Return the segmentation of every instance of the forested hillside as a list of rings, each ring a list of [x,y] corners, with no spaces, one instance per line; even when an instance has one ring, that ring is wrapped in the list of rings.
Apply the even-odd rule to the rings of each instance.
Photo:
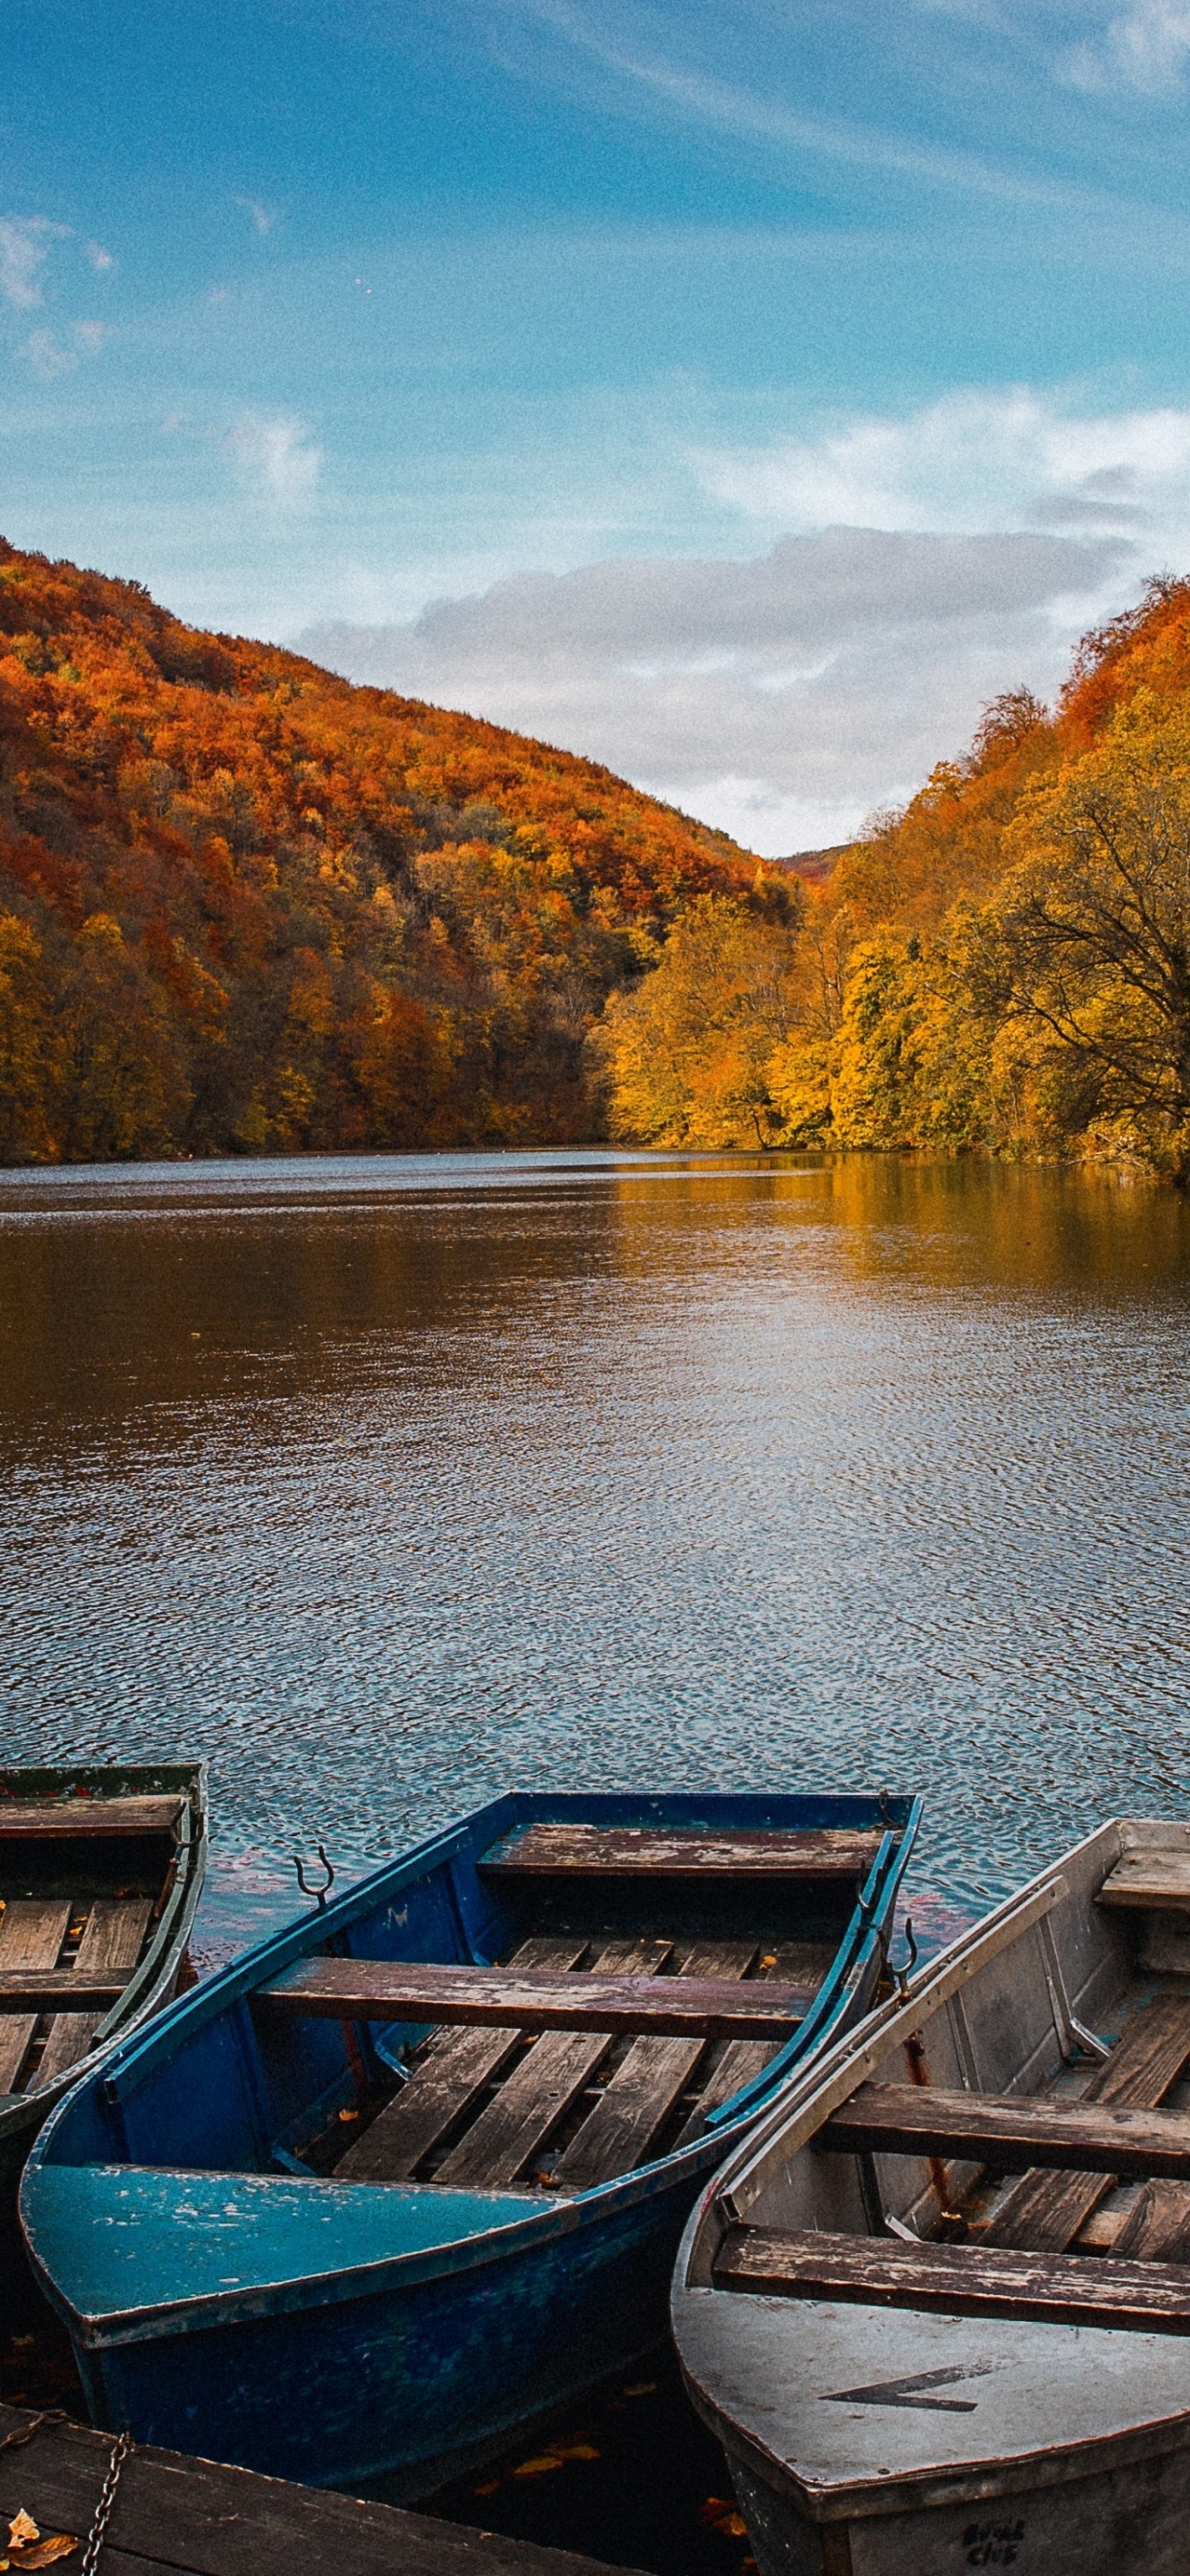
[[[772,926],[709,894],[675,925],[658,969],[633,992],[610,997],[599,1036],[609,1080],[612,1132],[657,1142],[826,1145],[1099,1157],[1146,1169],[1184,1185],[1190,1177],[1190,583],[1154,582],[1137,608],[1084,641],[1057,709],[1051,715],[1024,689],[990,705],[966,759],[940,765],[903,814],[883,818],[839,859],[824,884],[808,889],[800,923]]]
[[[748,918],[789,919],[799,891],[725,840],[627,787],[604,769],[486,724],[342,681],[283,651],[190,630],[157,607],[143,590],[0,544],[0,1160],[11,1162],[230,1152],[568,1140],[598,1133],[603,1104],[586,1037],[608,994],[642,978],[674,923],[697,899],[727,900]]]

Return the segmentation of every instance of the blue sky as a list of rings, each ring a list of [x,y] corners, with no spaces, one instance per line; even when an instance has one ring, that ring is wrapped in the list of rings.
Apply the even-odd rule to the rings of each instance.
[[[14,540],[140,578],[185,616],[309,646],[343,669],[495,716],[594,755],[773,853],[839,837],[961,745],[984,698],[1024,678],[1052,690],[1079,629],[1132,597],[1150,569],[1190,570],[1190,207],[1186,206],[1190,0],[1014,5],[1014,0],[740,0],[647,6],[624,0],[191,0],[183,11],[151,0],[0,0],[0,528]]]

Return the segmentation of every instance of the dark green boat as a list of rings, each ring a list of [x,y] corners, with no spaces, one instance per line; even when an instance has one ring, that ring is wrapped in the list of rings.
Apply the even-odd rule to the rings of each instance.
[[[16,2244],[15,2189],[30,2144],[54,2103],[115,2039],[134,2030],[174,1994],[203,1879],[207,1845],[206,1775],[203,1765],[177,1763],[102,1767],[0,1767],[0,2224],[4,2252]]]

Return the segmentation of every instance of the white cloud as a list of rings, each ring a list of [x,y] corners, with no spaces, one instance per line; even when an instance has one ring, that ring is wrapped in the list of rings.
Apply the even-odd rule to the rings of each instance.
[[[244,482],[281,511],[298,511],[314,499],[322,460],[322,451],[309,440],[303,424],[292,416],[245,413],[226,434],[224,443],[234,457]]]
[[[8,302],[19,309],[32,309],[42,302],[41,272],[53,240],[68,237],[69,228],[42,217],[30,218],[7,217],[0,220],[0,292]]]
[[[113,254],[94,240],[88,240],[84,246],[84,253],[93,269],[99,273],[112,271],[117,266]]]
[[[276,211],[260,201],[244,195],[236,194],[232,202],[247,213],[257,234],[264,237],[272,230],[276,221]]]
[[[1063,679],[1075,637],[1136,595],[1146,572],[1190,566],[1190,412],[1171,408],[1089,415],[1027,389],[956,395],[909,416],[843,418],[812,434],[686,452],[703,499],[740,531],[734,555],[618,557],[560,572],[517,572],[464,597],[438,598],[402,622],[308,628],[301,647],[351,676],[466,709],[594,757],[771,854],[836,840],[874,808],[909,794],[938,759],[962,749],[987,699],[1023,681],[1048,696]]]
[[[1133,5],[1112,19],[1099,46],[1085,43],[1069,51],[1060,61],[1061,74],[1072,86],[1109,93],[1122,87],[1153,97],[1182,89],[1190,50],[1190,9],[1185,0],[1133,0]]]
[[[24,347],[34,374],[43,381],[51,381],[76,369],[81,357],[99,354],[107,337],[105,325],[93,321],[81,321],[72,325],[65,340],[46,327],[35,329]]]
[[[348,674],[480,714],[587,754],[772,854],[839,838],[873,806],[909,793],[937,758],[963,744],[985,699],[1022,678],[1049,690],[1061,675],[1069,640],[1099,599],[1120,552],[1118,541],[1027,533],[963,536],[838,527],[784,539],[766,555],[748,560],[617,559],[561,575],[516,575],[471,598],[433,603],[405,626],[315,628],[299,639],[303,649]]]
[[[1062,412],[1024,388],[1004,393],[954,394],[902,420],[874,417],[848,420],[815,439],[790,438],[752,446],[699,450],[691,461],[705,491],[763,526],[811,527],[835,518],[871,527],[976,532],[1034,523],[1141,535],[1155,525],[1190,538],[1190,412],[1169,408],[1095,417]]]

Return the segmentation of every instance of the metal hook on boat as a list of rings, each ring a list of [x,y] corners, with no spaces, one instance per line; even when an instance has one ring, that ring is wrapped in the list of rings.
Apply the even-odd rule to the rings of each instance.
[[[883,1787],[878,1791],[878,1811],[882,1822],[887,1828],[892,1822],[889,1791]]]
[[[325,1880],[321,1887],[312,1886],[305,1876],[302,1856],[292,1855],[299,1886],[303,1894],[315,1896],[317,1911],[325,1910],[327,1896],[337,1874],[329,1860],[324,1846],[320,1842],[316,1847],[317,1855],[326,1872]]]
[[[913,1933],[911,1919],[906,1916],[904,1928],[907,1950],[905,1965],[894,1971],[901,2000],[908,2001],[908,1980],[916,1966],[918,1958],[918,1947]]]

